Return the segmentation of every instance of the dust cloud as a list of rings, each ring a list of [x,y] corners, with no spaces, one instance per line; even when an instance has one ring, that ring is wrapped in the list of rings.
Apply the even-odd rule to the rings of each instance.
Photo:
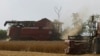
[[[68,39],[68,36],[73,36],[78,35],[78,34],[82,29],[82,19],[80,18],[78,13],[73,13],[73,25],[72,26],[74,27],[70,27],[66,28],[62,34],[62,39]]]

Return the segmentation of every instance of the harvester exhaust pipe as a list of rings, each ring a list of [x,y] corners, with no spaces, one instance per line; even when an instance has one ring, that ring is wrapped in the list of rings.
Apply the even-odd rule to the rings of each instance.
[[[94,15],[91,16],[92,22],[94,21]]]

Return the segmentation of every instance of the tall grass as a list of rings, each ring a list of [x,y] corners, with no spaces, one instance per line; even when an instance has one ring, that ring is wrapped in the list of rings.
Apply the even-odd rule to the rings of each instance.
[[[7,42],[3,41],[0,41],[0,50],[5,50],[18,51],[29,51],[42,52],[56,53],[64,53],[64,50],[66,47],[65,43],[62,41],[11,41]]]

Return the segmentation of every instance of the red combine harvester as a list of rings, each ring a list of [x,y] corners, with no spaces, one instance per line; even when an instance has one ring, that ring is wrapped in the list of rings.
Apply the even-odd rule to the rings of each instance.
[[[73,36],[68,36],[68,41],[67,39],[68,47],[65,49],[65,53],[68,54],[78,54],[87,53],[91,53],[100,54],[100,22],[97,22],[99,21],[95,19],[97,19],[96,16],[93,15],[91,18],[91,19],[88,23],[89,29],[88,33],[89,31],[89,35],[88,36],[84,35],[85,36],[81,35]]]
[[[57,35],[61,35],[56,31],[56,28],[54,26],[53,22],[52,22],[46,18],[44,18],[38,21],[6,21],[4,25],[6,26],[6,24],[9,24],[10,26],[8,30],[7,34],[11,39],[12,40],[54,40],[58,37],[60,37]]]

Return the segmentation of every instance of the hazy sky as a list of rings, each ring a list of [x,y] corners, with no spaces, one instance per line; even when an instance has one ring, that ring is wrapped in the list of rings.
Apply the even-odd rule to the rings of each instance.
[[[66,27],[66,26],[71,24],[72,13],[74,13],[78,12],[84,20],[86,17],[87,19],[88,15],[95,14],[100,14],[100,0],[0,0],[0,20],[1,18],[0,23],[0,29],[6,29],[8,28],[3,26],[5,21],[10,20],[19,20],[23,21],[24,20],[40,20],[41,18],[45,18],[45,17],[51,20],[57,19],[57,15],[54,10],[55,7],[62,7],[61,14],[61,16],[60,21],[64,22],[64,26]]]

